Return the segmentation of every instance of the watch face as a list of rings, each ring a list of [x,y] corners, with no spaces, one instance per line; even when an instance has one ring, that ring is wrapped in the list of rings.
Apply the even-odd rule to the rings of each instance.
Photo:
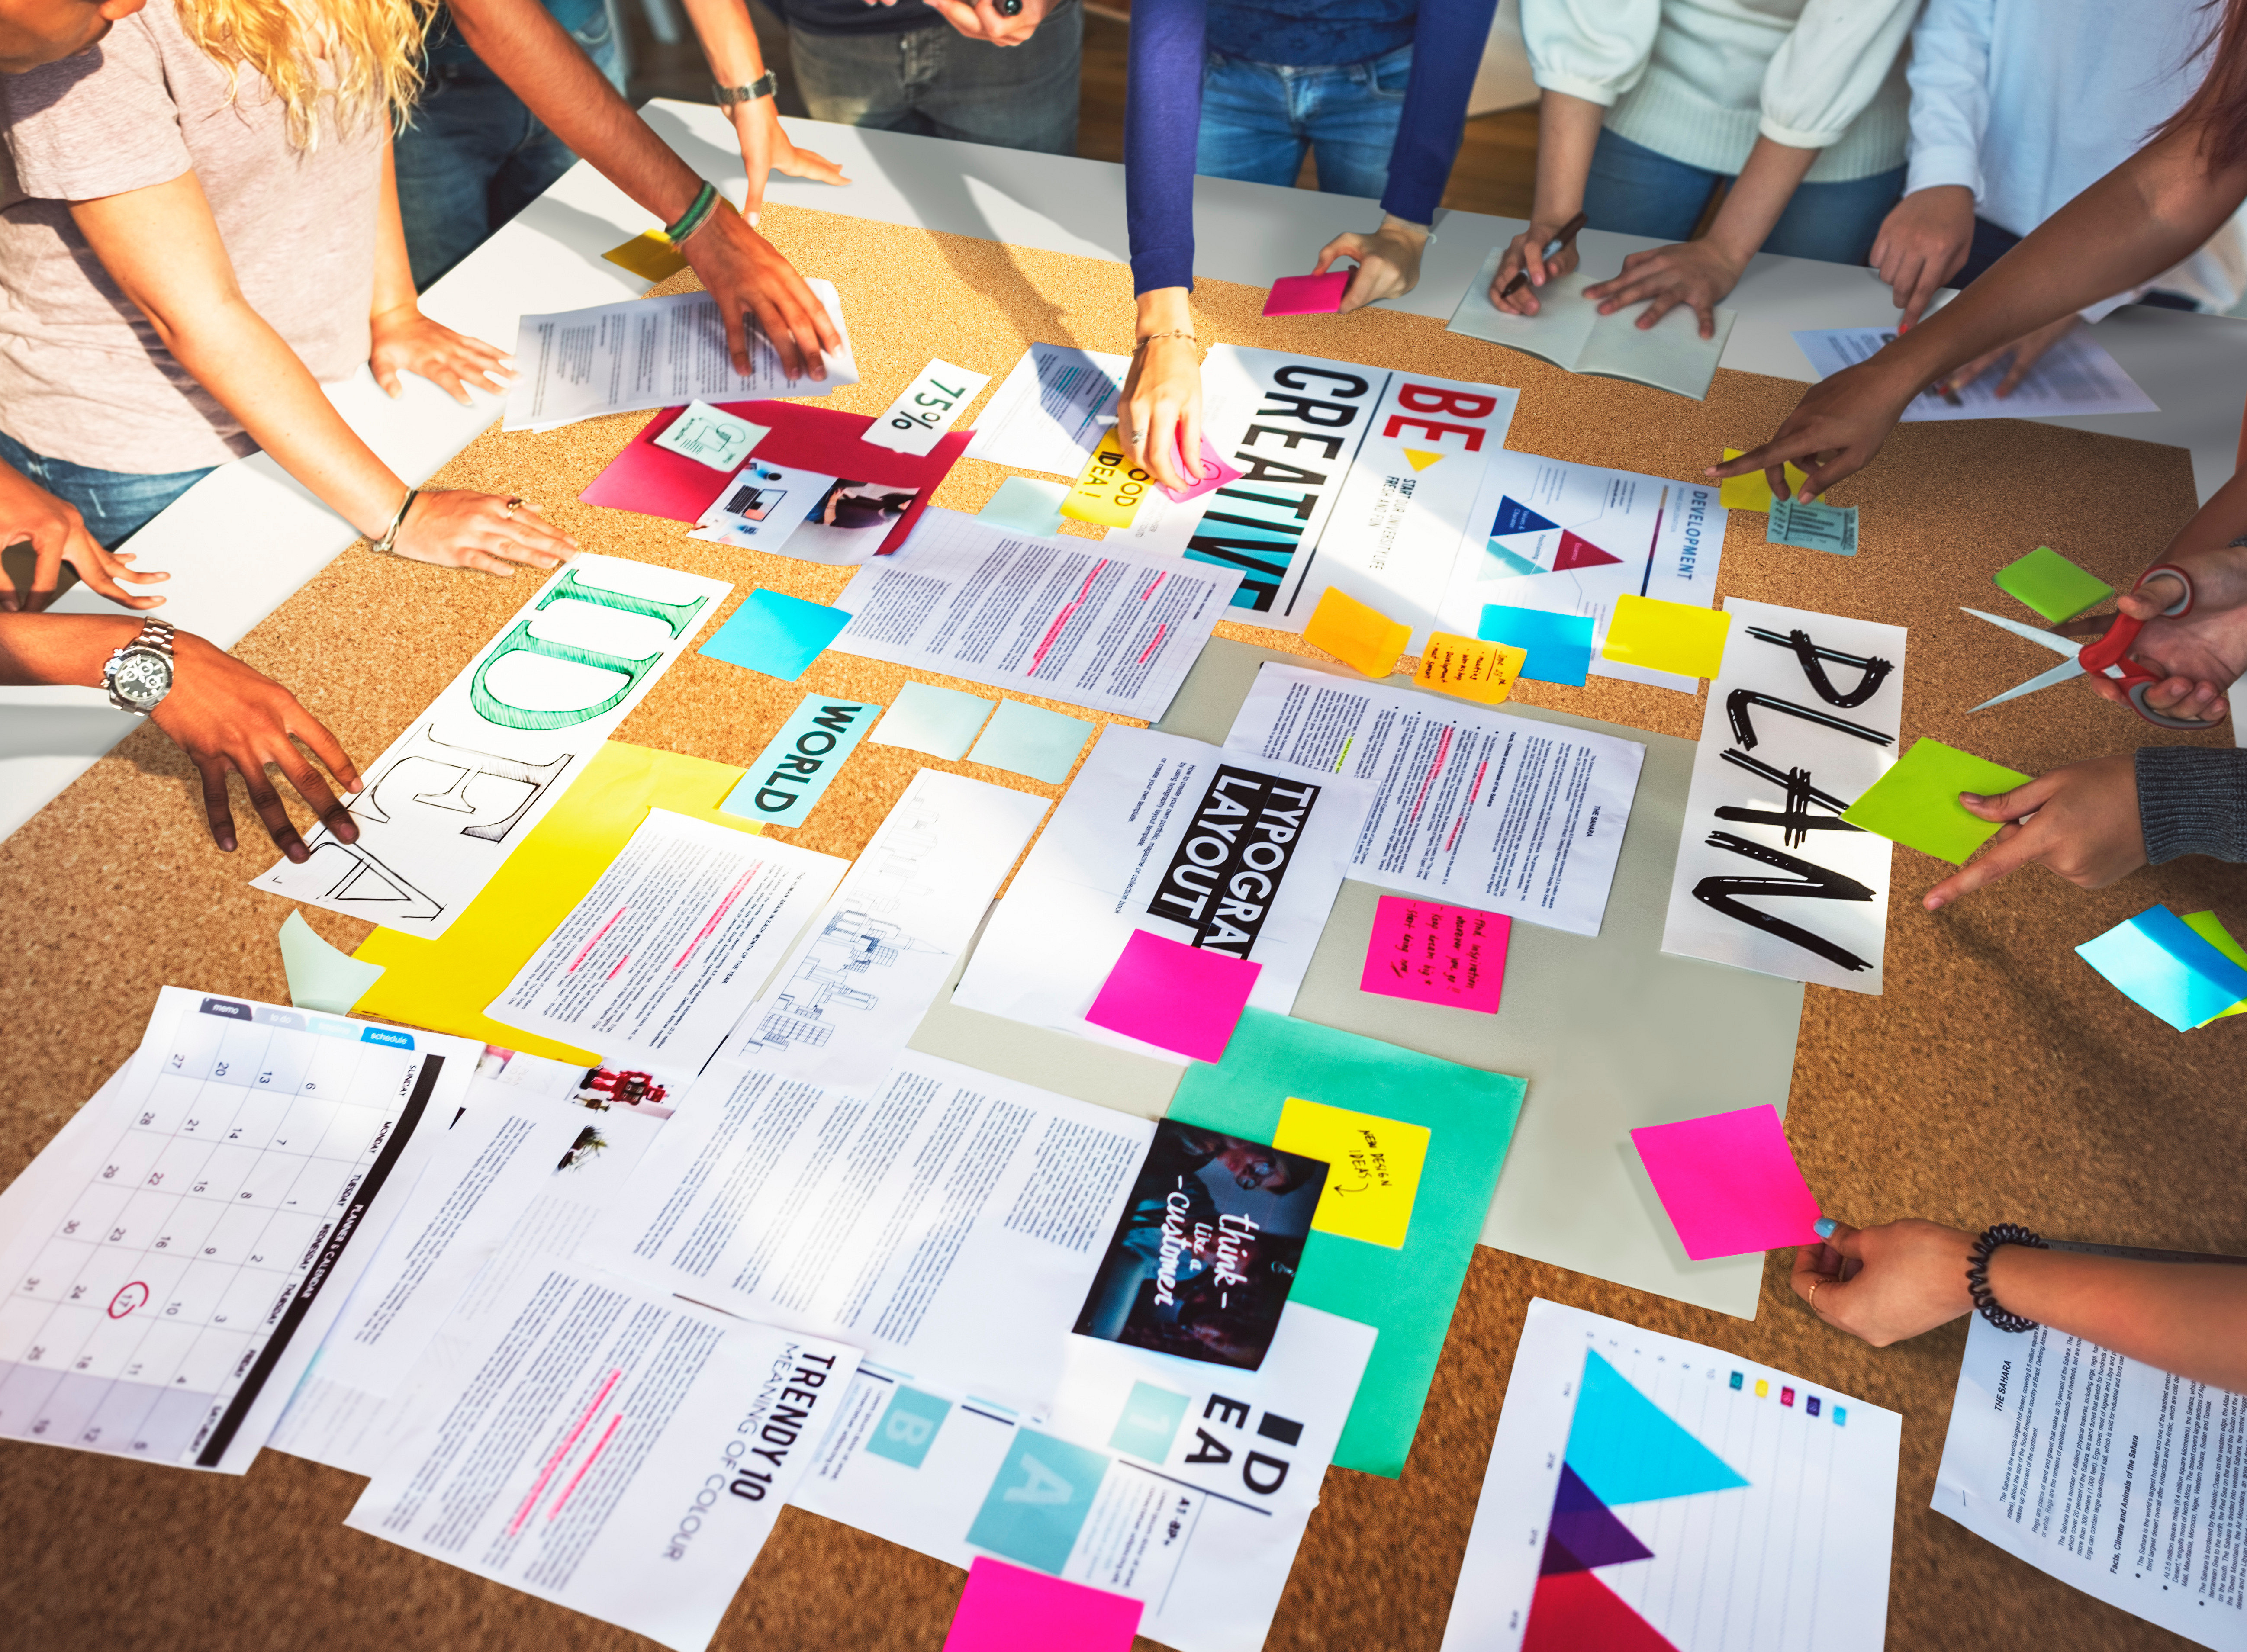
[[[170,686],[172,677],[171,665],[161,656],[152,652],[130,651],[115,668],[112,681],[117,694],[139,706],[151,706],[160,700]]]

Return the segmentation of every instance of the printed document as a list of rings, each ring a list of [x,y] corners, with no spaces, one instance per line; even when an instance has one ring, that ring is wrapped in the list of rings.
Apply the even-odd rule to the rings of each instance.
[[[688,1075],[699,1072],[847,869],[849,863],[741,830],[654,808],[591,889],[485,1012],[493,1020],[570,1045],[598,1050],[609,1068],[662,1068]]]
[[[1149,1123],[908,1051],[870,1098],[755,1069],[715,1062],[677,1116],[666,1123],[629,1187],[597,1229],[594,1243],[603,1263],[647,1285],[745,1316],[848,1341],[905,1376],[1024,1407],[1048,1403],[1059,1379],[1062,1348],[1153,1131]]]
[[[1578,934],[1598,934],[1646,750],[1639,742],[1467,704],[1455,698],[1343,678],[1300,667],[1266,664],[1228,736],[1226,750],[1360,781],[1370,790],[1371,805],[1353,845],[1348,876],[1388,888],[1490,911]]]
[[[1283,1014],[1291,1009],[1359,837],[1371,788],[1361,777],[1232,752],[1174,734],[1107,726],[991,918],[953,999],[956,1005],[1067,1033],[1180,1065],[1179,1054],[1091,1023],[1084,1018],[1136,930],[1260,965],[1247,1006]]]
[[[1012,369],[985,406],[965,457],[1075,479],[1117,418],[1117,399],[1130,368],[1130,358],[1034,342]]]
[[[835,1416],[858,1359],[850,1348],[724,1316],[571,1264],[556,1261],[526,1272],[480,1335],[468,1380],[458,1386],[417,1382],[411,1422],[345,1522],[356,1529],[638,1633],[680,1652],[702,1652]]]
[[[2092,329],[2079,324],[2047,350],[2006,398],[1995,395],[2007,364],[2001,362],[1956,392],[1960,402],[1955,406],[1931,387],[1915,398],[1900,418],[1902,423],[2011,417],[2025,418],[2155,412],[2160,409],[2095,338]],[[1897,336],[1895,328],[1861,327],[1796,331],[1793,335],[1821,379],[1869,358]]]

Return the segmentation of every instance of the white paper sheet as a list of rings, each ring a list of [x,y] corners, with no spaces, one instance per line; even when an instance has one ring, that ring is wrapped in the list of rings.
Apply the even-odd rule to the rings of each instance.
[[[492,1020],[565,1043],[596,1049],[611,1068],[659,1067],[689,1076],[700,1071],[845,871],[849,863],[751,833],[653,808],[587,894],[538,948],[486,1014]]]
[[[374,762],[364,769],[368,787],[349,802],[360,836],[346,846],[318,827],[305,835],[311,858],[300,865],[283,861],[253,881],[252,887],[421,937],[441,935],[579,775],[595,752],[694,638],[732,588],[727,583],[622,558],[584,554],[557,572]]]
[[[857,1362],[855,1349],[723,1316],[563,1261],[527,1272],[480,1336],[469,1381],[457,1390],[421,1384],[410,1425],[345,1522],[354,1528],[688,1652],[705,1648],[829,1426]]]
[[[1033,539],[948,509],[930,509],[901,550],[860,570],[834,604],[855,617],[830,649],[1149,720],[1161,717],[1226,607],[1239,578],[1236,572],[1076,538]]]
[[[1903,628],[1731,598],[1725,607],[1732,618],[1721,670],[1707,698],[1663,940],[1663,951],[1874,995],[1882,993],[1892,843],[1886,837],[1834,823],[1897,758],[1907,636]],[[1816,661],[1838,703],[1820,693],[1790,639],[1799,630],[1812,647],[1842,657]]]
[[[1130,369],[1130,358],[1035,342],[1010,371],[983,410],[965,457],[1075,479],[1116,417],[1117,401]]]
[[[1373,801],[1354,847],[1348,876],[1386,887],[1486,910],[1585,936],[1599,932],[1645,753],[1638,742],[1520,717],[1449,697],[1267,663],[1229,733],[1226,749],[1365,782]]]
[[[1340,1431],[1376,1341],[1374,1328],[1290,1303],[1260,1371],[1226,1369],[1082,1336],[1069,1336],[1068,1369],[1049,1417],[1014,1416],[863,1367],[830,1434],[792,1500],[799,1506],[964,1568],[980,1553],[1147,1602],[1139,1633],[1182,1652],[1254,1652],[1262,1646]]]
[[[1637,382],[1697,399],[1704,399],[1738,312],[1716,307],[1712,337],[1701,338],[1697,315],[1682,305],[1649,330],[1637,325],[1646,306],[1636,304],[1602,317],[1598,301],[1584,297],[1584,288],[1614,277],[1615,271],[1600,274],[1581,268],[1538,290],[1540,312],[1528,317],[1500,311],[1490,301],[1489,290],[1506,248],[1493,248],[1447,324],[1447,330],[1524,351],[1571,371]]]
[[[1513,1365],[1447,1628],[1442,1652],[1516,1652],[1530,1634],[1544,1647],[1621,1644],[1620,1631],[1599,1628],[1602,1613],[1631,1612],[1679,1652],[1879,1652],[1883,1649],[1901,1438],[1901,1416],[1729,1354],[1544,1300],[1532,1300]]]
[[[882,1082],[980,925],[994,896],[1050,808],[1045,798],[935,770],[922,769],[885,818],[769,989],[743,1015],[723,1045],[722,1057],[847,1092],[864,1093]]]
[[[841,351],[824,352],[825,379],[791,379],[752,317],[746,324],[753,372],[744,377],[734,370],[716,299],[706,290],[629,300],[575,311],[522,317],[515,356],[521,376],[509,393],[504,428],[539,430],[616,413],[772,398],[820,397],[858,381],[838,296],[831,282],[813,277],[806,283],[843,338]]]
[[[1108,725],[992,917],[953,996],[953,1003],[1183,1065],[1185,1056],[1088,1022],[1085,1016],[1136,929],[1260,965],[1248,1006],[1283,1014],[1291,1009],[1365,821],[1371,789],[1359,778],[1249,756],[1175,735]]]
[[[2008,1335],[1976,1315],[1971,1321],[1931,1506],[2022,1560],[2109,1604],[2205,1646],[2236,1652],[2247,1649],[2247,1526],[2243,1526],[2241,1498],[2247,1482],[2247,1398],[2173,1376],[2048,1328]]]
[[[687,537],[781,552],[838,481],[837,476],[753,460],[729,479],[689,531]]]
[[[989,376],[939,359],[932,360],[867,430],[863,440],[906,454],[926,455],[963,409],[989,382]]]
[[[2066,415],[2157,412],[2158,406],[2101,345],[2088,327],[2079,325],[2050,347],[2009,395],[2000,399],[1994,393],[2005,376],[2003,363],[1958,390],[1959,406],[1953,406],[1932,388],[1915,398],[1901,416],[1901,422],[1927,422],[1991,418],[2043,418]],[[1793,336],[1821,379],[1866,359],[1897,337],[1895,328],[1861,327],[1795,331]]]
[[[435,1135],[465,1096],[480,1046],[461,1040],[166,986],[126,1079],[17,1179],[0,1235],[0,1436],[232,1473],[245,1472],[420,1176]]]
[[[1463,548],[1441,605],[1444,629],[1476,637],[1486,604],[1591,617],[1595,622],[1591,673],[1697,693],[1698,679],[1605,660],[1600,653],[1617,597],[1627,593],[1702,607],[1713,606],[1727,516],[1716,485],[1678,481],[1509,452],[1492,455],[1478,517],[1485,536]]]
[[[1058,1382],[1063,1335],[1082,1305],[1153,1130],[1150,1123],[911,1051],[870,1099],[840,1094],[755,1069],[714,1063],[686,1108],[668,1124],[591,1241],[611,1266],[644,1282],[736,1314],[850,1341],[905,1376],[1026,1407],[1046,1403]]]

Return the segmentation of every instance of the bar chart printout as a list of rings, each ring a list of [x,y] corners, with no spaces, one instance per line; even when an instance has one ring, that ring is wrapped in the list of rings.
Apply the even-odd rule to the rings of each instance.
[[[1901,1432],[1901,1416],[1739,1358],[1540,1299],[1530,1303],[1443,1646],[1444,1652],[1875,1652],[1883,1645]]]

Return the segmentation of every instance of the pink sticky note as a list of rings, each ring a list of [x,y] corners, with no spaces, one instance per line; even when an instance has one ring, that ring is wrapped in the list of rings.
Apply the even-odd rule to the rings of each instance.
[[[1260,965],[1135,930],[1086,1016],[1093,1023],[1190,1057],[1214,1063],[1220,1060],[1260,971]]]
[[[1689,1258],[1702,1260],[1818,1242],[1813,1225],[1822,1214],[1789,1148],[1776,1109],[1769,1104],[1631,1131],[1631,1137]]]
[[[1350,271],[1338,270],[1324,274],[1281,277],[1273,283],[1261,315],[1268,317],[1335,312],[1339,308],[1348,286]]]
[[[1489,1013],[1499,1009],[1511,922],[1508,916],[1404,897],[1381,897],[1360,986],[1365,992]]]
[[[942,1652],[1050,1652],[1065,1648],[1070,1652],[1128,1652],[1144,1610],[1141,1601],[1014,1566],[985,1554],[975,1558]]]
[[[1184,490],[1174,491],[1158,483],[1158,490],[1174,502],[1185,502],[1238,480],[1244,473],[1226,461],[1205,433],[1201,440],[1201,461],[1203,474],[1200,480]],[[1183,432],[1180,428],[1180,454],[1183,459]]]

